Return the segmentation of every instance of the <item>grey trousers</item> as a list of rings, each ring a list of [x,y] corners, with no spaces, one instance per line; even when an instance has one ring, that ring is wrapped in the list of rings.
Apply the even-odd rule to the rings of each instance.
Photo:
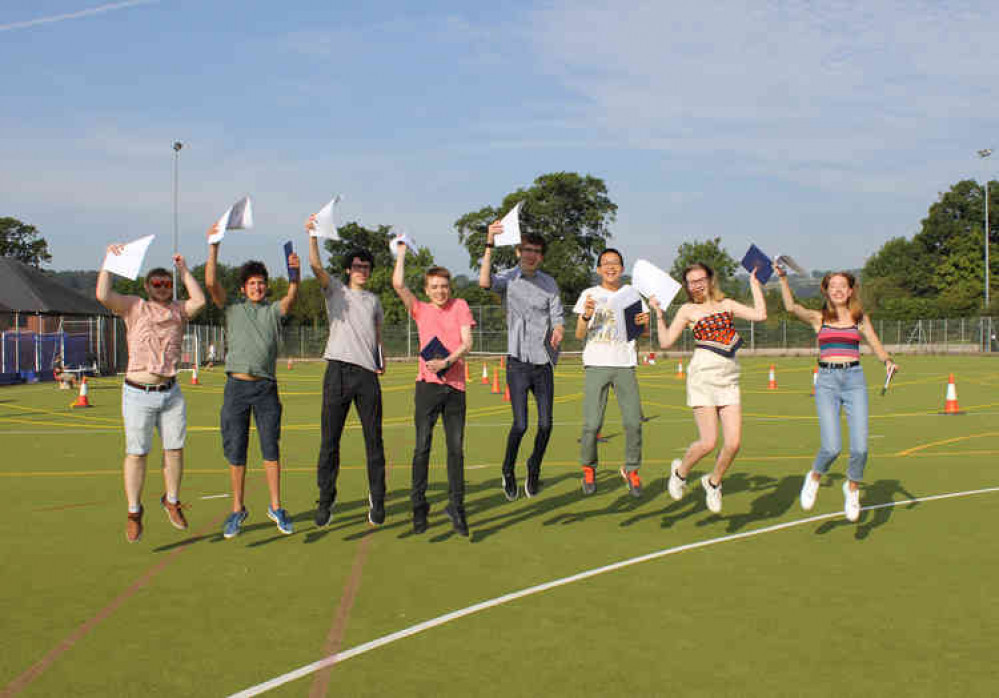
[[[613,386],[621,414],[625,436],[625,470],[630,471],[636,470],[641,466],[642,443],[642,413],[639,389],[634,367],[610,367],[586,366],[585,371],[584,408],[584,424],[581,439],[580,459],[581,465],[595,467],[597,463],[597,436],[603,424],[609,389]]]

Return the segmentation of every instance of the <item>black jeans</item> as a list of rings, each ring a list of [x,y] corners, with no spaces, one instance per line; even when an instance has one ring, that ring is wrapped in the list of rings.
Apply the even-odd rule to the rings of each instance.
[[[466,414],[466,393],[446,385],[416,381],[414,395],[414,421],[416,434],[412,465],[412,484],[411,499],[414,510],[426,507],[426,495],[430,454],[434,429],[438,416],[442,414],[447,450],[447,470],[450,502],[454,507],[463,508],[465,487],[464,471],[463,439]]]
[[[554,387],[553,368],[551,364],[533,364],[520,361],[508,355],[506,377],[510,393],[512,411],[514,420],[508,435],[507,446],[502,469],[505,474],[513,474],[520,444],[528,426],[528,392],[534,392],[538,415],[538,425],[533,451],[527,462],[528,473],[538,474],[552,432]]]
[[[351,402],[355,404],[361,424],[366,449],[369,489],[372,499],[377,502],[384,501],[386,489],[385,478],[385,460],[382,433],[382,404],[379,380],[377,374],[354,364],[329,359],[324,377],[321,425],[322,440],[317,467],[317,481],[321,504],[331,504],[336,498],[336,485],[340,464],[340,439]]]

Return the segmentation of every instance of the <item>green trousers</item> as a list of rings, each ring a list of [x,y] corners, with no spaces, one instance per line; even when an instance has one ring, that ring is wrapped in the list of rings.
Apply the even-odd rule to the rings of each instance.
[[[639,389],[634,367],[612,367],[586,366],[585,371],[584,408],[584,422],[581,439],[580,465],[597,467],[597,437],[603,424],[608,397],[608,391],[613,386],[621,414],[625,436],[625,467],[627,471],[637,470],[641,466],[642,443],[642,413]]]

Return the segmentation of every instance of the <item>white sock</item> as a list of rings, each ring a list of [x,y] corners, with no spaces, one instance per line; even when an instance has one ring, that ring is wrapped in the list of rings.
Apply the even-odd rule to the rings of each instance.
[[[141,504],[139,505],[129,505],[128,508],[128,512],[131,513],[139,513],[141,510]]]
[[[176,504],[180,501],[179,500],[176,494],[173,495],[167,494],[166,499],[167,502],[171,504]]]

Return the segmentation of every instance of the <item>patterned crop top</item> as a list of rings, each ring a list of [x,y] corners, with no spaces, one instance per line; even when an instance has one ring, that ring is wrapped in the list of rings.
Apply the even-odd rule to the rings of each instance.
[[[733,315],[731,311],[725,311],[704,316],[694,323],[692,330],[696,348],[702,348],[729,358],[734,357],[735,353],[743,344],[743,340],[733,327]]]
[[[857,325],[844,328],[833,327],[823,324],[817,334],[820,361],[828,361],[832,359],[839,361],[846,360],[850,361],[859,360],[861,335]]]

